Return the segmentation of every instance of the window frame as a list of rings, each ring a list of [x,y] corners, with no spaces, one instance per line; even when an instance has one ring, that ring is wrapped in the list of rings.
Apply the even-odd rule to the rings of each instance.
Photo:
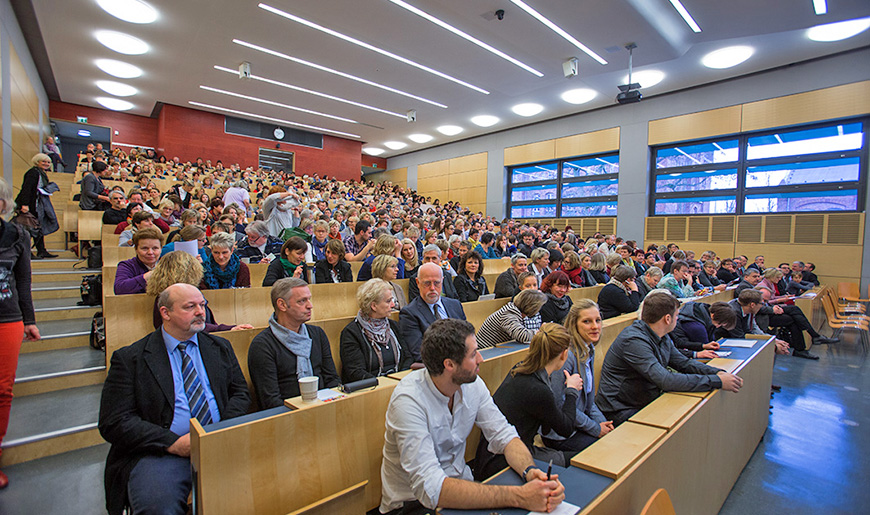
[[[832,120],[808,124],[796,125],[743,133],[721,135],[711,138],[688,140],[650,147],[648,216],[725,216],[766,214],[757,212],[745,212],[746,196],[792,193],[822,193],[830,191],[857,190],[856,210],[808,211],[776,211],[768,214],[845,213],[864,212],[867,192],[868,140],[870,133],[870,117],[863,116]],[[863,143],[861,148],[853,150],[803,154],[783,157],[748,159],[748,142],[750,138],[843,125],[862,123]],[[746,187],[748,169],[753,167],[850,158],[858,157],[858,180],[852,181],[756,187]],[[738,139],[738,157],[736,161],[658,169],[655,164],[658,150],[681,145],[703,144]],[[656,193],[656,181],[663,175],[721,169],[737,169],[737,188],[717,190],[697,190],[663,193]],[[659,214],[655,212],[656,201],[697,197],[699,193],[706,197],[713,196],[735,196],[735,213]]]
[[[562,210],[564,204],[579,204],[593,202],[618,203],[618,190],[616,195],[587,196],[583,197],[563,197],[563,188],[585,183],[608,180],[616,180],[617,190],[619,185],[619,173],[613,173],[564,178],[564,163],[580,160],[615,157],[617,166],[619,165],[619,150],[529,163],[525,163],[507,166],[507,216],[513,219],[512,212],[513,208],[527,206],[555,206],[556,216],[524,217],[516,217],[516,219],[533,218],[603,218],[617,216],[613,214],[608,214],[585,216],[562,216]],[[514,171],[518,169],[534,166],[546,166],[556,164],[556,178],[544,180],[524,182],[514,184],[512,180]],[[556,186],[556,199],[550,199],[513,201],[512,197],[515,189],[521,189],[530,186]]]

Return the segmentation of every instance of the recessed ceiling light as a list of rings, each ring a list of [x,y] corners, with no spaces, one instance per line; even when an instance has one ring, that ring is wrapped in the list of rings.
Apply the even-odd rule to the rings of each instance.
[[[431,135],[425,134],[411,134],[407,138],[417,143],[426,143],[434,139]]]
[[[732,46],[713,51],[705,55],[702,59],[702,64],[708,68],[723,69],[734,67],[748,60],[754,54],[754,48],[747,46]]]
[[[338,131],[316,126],[294,122],[287,120],[270,117],[248,112],[236,110],[189,100],[189,104],[200,107],[255,118],[275,122],[279,124],[296,126],[321,132],[326,132],[354,138],[359,138],[362,136],[355,134]]]
[[[134,105],[128,101],[115,98],[107,97],[98,97],[96,100],[97,102],[108,109],[119,111],[125,111],[130,109],[134,107]]]
[[[437,128],[436,130],[441,133],[447,136],[453,136],[463,132],[464,128],[454,125],[444,125]]]
[[[100,30],[95,33],[96,39],[102,44],[108,48],[116,52],[128,55],[140,55],[146,53],[149,49],[149,45],[140,39],[129,35],[114,31],[104,30]]]
[[[478,39],[450,24],[401,0],[389,0],[393,3],[441,27],[514,64],[539,77],[543,77],[543,73]]]
[[[870,28],[870,18],[862,18],[815,26],[807,29],[807,37],[813,41],[824,42],[829,42],[838,41],[850,38]]]
[[[524,117],[528,117],[533,116],[543,111],[543,106],[539,104],[535,103],[523,103],[515,105],[511,108],[514,113]]]
[[[108,59],[99,59],[94,62],[100,69],[106,73],[119,78],[128,79],[140,77],[143,73],[141,69],[133,65],[120,61]]]
[[[554,23],[521,0],[510,0],[515,4],[549,28],[568,41],[601,64],[604,65],[609,64],[604,59]]]
[[[127,22],[139,24],[145,24],[152,23],[157,20],[158,16],[157,10],[141,0],[97,0],[97,4],[105,11],[113,16]]]
[[[385,151],[384,149],[376,147],[367,147],[363,149],[363,152],[369,155],[374,156],[378,156],[384,153]]]
[[[277,102],[266,99],[241,94],[229,91],[206,86],[200,84],[200,88],[209,91],[235,97],[253,101],[287,109],[324,117],[350,123],[356,124],[360,122],[354,120],[329,114]]]
[[[407,145],[406,143],[397,141],[386,141],[388,142],[384,142],[384,146],[385,146],[390,149],[395,150],[399,150],[406,147]]]
[[[350,74],[320,65],[315,63],[291,56],[263,47],[237,39],[232,42],[240,45],[300,64],[356,81],[404,96],[446,109],[448,106],[435,101],[431,100],[394,88]]]
[[[124,97],[134,95],[139,92],[135,87],[122,83],[111,81],[100,80],[95,83],[101,90],[112,95]]]
[[[643,70],[638,72],[633,72],[631,78],[633,83],[639,83],[643,89],[654,86],[660,83],[664,79],[665,75],[664,73],[658,70]],[[628,76],[626,75],[623,79],[622,84],[628,84]]]
[[[581,104],[589,102],[597,96],[597,91],[587,88],[579,88],[577,89],[572,89],[564,92],[561,96],[562,100],[572,104]]]
[[[249,78],[270,84],[301,92],[310,94],[367,109],[404,119],[408,118],[406,114],[394,112],[365,104],[347,99],[308,89],[252,74]],[[214,68],[218,70],[238,76],[238,70],[215,65]]]
[[[270,6],[261,2],[258,7],[290,20],[301,24],[380,54],[406,64],[479,92],[485,94],[489,94],[488,91],[479,87],[442,72],[426,66],[414,61],[352,37],[320,25],[308,20]]]
[[[479,115],[471,118],[471,122],[481,127],[489,127],[497,124],[500,120],[498,117],[490,115]]]
[[[700,33],[701,29],[688,11],[682,4],[679,0],[669,0],[670,2],[694,33]]]
[[[827,13],[827,5],[826,0],[813,0],[813,4],[814,10],[816,15],[823,15]]]

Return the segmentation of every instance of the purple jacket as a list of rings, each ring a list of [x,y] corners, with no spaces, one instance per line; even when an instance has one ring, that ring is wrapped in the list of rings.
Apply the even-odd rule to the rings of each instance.
[[[118,295],[146,293],[146,283],[143,275],[150,270],[136,257],[119,262],[118,265],[114,285],[114,293]]]

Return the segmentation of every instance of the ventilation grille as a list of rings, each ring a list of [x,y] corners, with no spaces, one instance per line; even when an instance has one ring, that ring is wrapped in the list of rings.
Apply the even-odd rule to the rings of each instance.
[[[827,243],[832,244],[861,244],[861,219],[860,214],[846,214],[828,215],[828,226]]]
[[[667,219],[663,217],[647,217],[646,222],[646,228],[645,241],[650,242],[661,241],[665,241],[665,224]]]
[[[686,229],[687,221],[686,217],[669,217],[666,228],[666,239],[669,241],[686,241]]]
[[[824,215],[820,214],[816,215],[796,215],[794,223],[794,243],[815,244],[819,244],[823,243],[824,224]]]
[[[712,224],[710,241],[715,242],[733,242],[734,238],[734,223],[735,217],[729,216],[720,217],[712,217],[711,225]]]
[[[760,243],[761,241],[762,216],[743,216],[738,218],[738,229],[737,242],[753,242]]]
[[[598,229],[598,223],[596,219],[590,218],[584,218],[581,225],[582,229],[582,233],[583,237],[587,238],[593,235]]]
[[[765,233],[764,241],[768,243],[789,243],[791,240],[792,215],[768,215],[766,219],[764,235]]]
[[[610,234],[616,234],[616,218],[598,218],[598,231],[603,233]]]
[[[698,217],[692,217],[688,219],[688,241],[709,241],[710,217],[700,216]]]

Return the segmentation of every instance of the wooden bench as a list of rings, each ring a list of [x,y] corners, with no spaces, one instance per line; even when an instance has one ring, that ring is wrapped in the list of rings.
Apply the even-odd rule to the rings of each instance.
[[[102,217],[104,213],[101,211],[78,210],[77,221],[77,228],[79,241],[86,240],[100,241],[102,237]]]

